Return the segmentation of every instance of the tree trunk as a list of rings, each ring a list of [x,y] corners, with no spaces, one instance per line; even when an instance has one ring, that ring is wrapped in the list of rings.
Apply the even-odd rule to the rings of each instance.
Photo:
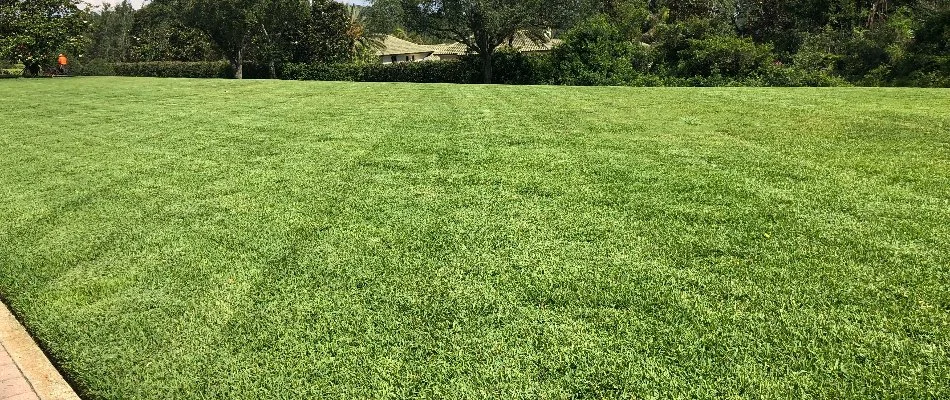
[[[234,69],[234,79],[243,79],[243,49],[237,51],[236,59],[232,61],[232,65]]]
[[[483,73],[483,80],[485,84],[492,84],[492,52],[488,51],[484,51],[480,53],[482,65]]]
[[[274,57],[274,50],[275,45],[272,40],[267,30],[266,26],[262,22],[261,28],[265,38],[266,45],[264,46],[267,50],[269,67],[269,79],[276,79],[276,71]]]
[[[25,77],[35,77],[39,76],[40,72],[40,66],[39,62],[33,60],[24,62],[24,69],[22,75]]]

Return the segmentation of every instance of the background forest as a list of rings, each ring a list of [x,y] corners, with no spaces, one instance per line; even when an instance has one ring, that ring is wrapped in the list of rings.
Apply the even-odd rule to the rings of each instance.
[[[12,0],[2,6],[0,53],[9,63],[23,63],[36,74],[61,51],[73,55],[77,73],[162,76],[224,76],[263,78],[527,83],[587,85],[867,85],[950,86],[950,0],[374,0],[365,5],[346,5],[328,0],[153,0],[137,10],[128,2],[92,8],[72,0]],[[454,62],[435,61],[409,65],[380,66],[374,54],[387,34],[424,44],[458,41],[466,44],[473,56]],[[552,53],[541,56],[512,55],[498,50],[508,37],[521,30],[537,37],[548,34],[564,41]],[[37,23],[44,16],[55,15],[52,22]]]

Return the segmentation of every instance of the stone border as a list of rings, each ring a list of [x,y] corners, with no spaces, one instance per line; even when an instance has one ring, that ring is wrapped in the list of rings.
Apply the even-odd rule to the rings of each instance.
[[[42,400],[79,400],[78,396],[51,363],[43,352],[6,306],[0,302],[0,354],[5,350],[21,375],[21,378],[14,377],[8,380],[15,383],[23,379],[28,383],[36,397]],[[17,398],[20,394],[9,396],[0,393],[0,399]],[[28,395],[21,398],[32,398]]]

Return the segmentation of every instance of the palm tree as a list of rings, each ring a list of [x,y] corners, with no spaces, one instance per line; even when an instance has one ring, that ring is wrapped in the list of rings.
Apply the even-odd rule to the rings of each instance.
[[[383,48],[385,35],[380,33],[368,31],[367,25],[367,15],[363,12],[364,7],[353,5],[348,5],[347,9],[349,17],[349,23],[347,31],[347,35],[350,43],[350,50],[353,56],[358,56],[362,53],[377,50]]]

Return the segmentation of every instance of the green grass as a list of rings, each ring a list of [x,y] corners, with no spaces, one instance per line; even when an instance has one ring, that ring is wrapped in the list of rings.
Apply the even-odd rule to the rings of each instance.
[[[110,78],[9,80],[0,84],[5,105],[0,112],[0,296],[13,308],[83,395],[91,399],[186,398],[586,398],[611,397],[948,398],[950,390],[950,91],[911,89],[610,88],[526,87]]]

